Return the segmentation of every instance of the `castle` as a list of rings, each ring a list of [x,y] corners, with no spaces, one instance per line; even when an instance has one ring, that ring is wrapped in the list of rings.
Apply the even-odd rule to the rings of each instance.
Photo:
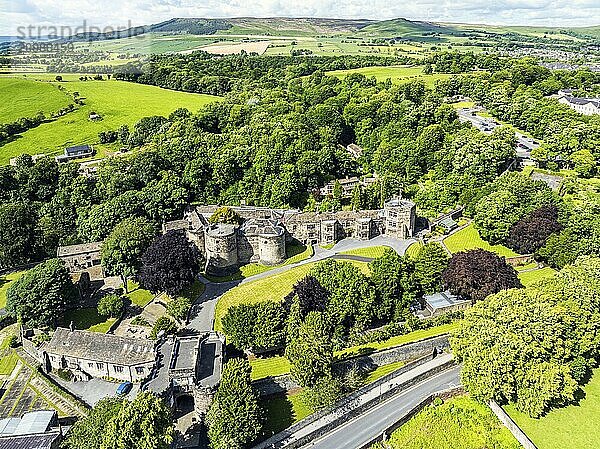
[[[242,265],[253,262],[257,262],[266,265],[278,265],[286,260],[286,245],[295,240],[306,245],[331,245],[344,238],[350,237],[362,240],[369,240],[379,235],[386,235],[393,238],[404,239],[412,237],[415,231],[416,207],[412,201],[400,198],[395,198],[386,202],[382,210],[343,211],[322,213],[304,212],[293,209],[274,209],[265,207],[243,206],[234,206],[230,207],[243,220],[241,225],[222,223],[210,223],[209,218],[219,207],[215,205],[197,206],[187,208],[182,220],[168,222],[163,225],[163,232],[176,231],[185,232],[189,240],[195,243],[206,258],[206,271],[210,274],[221,275],[234,272]]]

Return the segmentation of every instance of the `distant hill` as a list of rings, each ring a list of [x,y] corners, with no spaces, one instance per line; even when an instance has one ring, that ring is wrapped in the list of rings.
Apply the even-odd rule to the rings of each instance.
[[[442,25],[430,22],[416,21],[412,21],[401,18],[377,22],[364,27],[360,30],[360,34],[374,36],[386,37],[405,36],[412,36],[432,33],[447,34],[453,34],[458,31],[450,25]]]

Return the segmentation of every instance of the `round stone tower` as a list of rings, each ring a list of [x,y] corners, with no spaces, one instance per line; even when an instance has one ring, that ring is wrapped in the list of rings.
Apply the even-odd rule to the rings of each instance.
[[[264,233],[259,235],[259,252],[260,262],[265,265],[276,265],[284,262],[286,257],[285,242],[285,234],[284,229],[278,226],[271,227],[276,232],[270,233]]]
[[[219,223],[212,226],[206,231],[205,238],[205,244],[207,264],[207,273],[218,275],[228,274],[236,270],[238,266],[237,237],[237,230],[236,226],[229,224]]]

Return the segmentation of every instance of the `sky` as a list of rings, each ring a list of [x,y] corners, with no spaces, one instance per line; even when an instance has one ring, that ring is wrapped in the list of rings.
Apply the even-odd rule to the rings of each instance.
[[[17,35],[17,27],[34,27],[67,26],[72,28],[85,26],[121,28],[156,23],[175,17],[203,17],[207,18],[240,17],[310,17],[388,19],[400,17],[414,20],[494,24],[552,26],[581,26],[600,25],[600,0],[403,0],[243,0],[13,0],[0,0],[0,35]]]

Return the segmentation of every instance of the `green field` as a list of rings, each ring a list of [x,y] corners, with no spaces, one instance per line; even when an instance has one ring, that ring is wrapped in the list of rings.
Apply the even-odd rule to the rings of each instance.
[[[367,376],[364,383],[367,384],[371,383],[395,371],[400,368],[406,364],[403,360],[398,362],[394,362],[389,364],[379,366],[370,372]]]
[[[390,449],[423,449],[427,448],[444,449],[518,449],[522,447],[512,435],[508,429],[504,427],[488,407],[465,396],[445,400],[440,406],[431,405],[427,407],[392,434],[385,447]],[[552,448],[567,448],[567,446],[556,445]],[[379,444],[372,447],[379,449],[384,447]]]
[[[339,360],[350,358],[359,355],[369,354],[376,351],[390,348],[432,337],[448,333],[454,330],[458,327],[458,323],[451,323],[426,329],[414,331],[408,334],[392,337],[381,342],[375,342],[351,347],[339,351],[335,351],[334,356]],[[251,375],[252,379],[258,379],[271,376],[277,376],[289,373],[290,369],[289,361],[283,356],[274,356],[276,357],[258,358],[249,361],[252,369]],[[382,371],[386,370],[381,366]],[[388,374],[385,371],[382,375]],[[374,375],[379,375],[381,371]]]
[[[4,308],[6,305],[6,293],[9,287],[25,273],[25,271],[17,271],[0,277],[0,308]]]
[[[482,239],[473,224],[471,224],[466,227],[456,232],[445,238],[443,242],[452,253],[479,248],[496,253],[501,256],[508,257],[513,257],[518,255],[516,252],[502,245],[491,245]]]
[[[385,250],[390,247],[384,246],[371,246],[373,247],[368,247],[355,249],[347,251],[343,251],[338,254],[351,255],[365,257],[374,259],[383,256]]]
[[[589,449],[598,447],[598,438],[600,410],[600,368],[594,370],[593,378],[583,389],[586,396],[576,404],[553,410],[540,419],[535,419],[515,410],[514,406],[510,405],[505,407],[506,411],[530,438],[539,449]]]
[[[546,279],[553,276],[557,271],[549,267],[543,267],[545,268],[529,271],[519,272],[518,276],[522,284],[526,287],[532,284],[541,280]]]
[[[412,244],[407,248],[405,252],[405,256],[412,258],[415,258],[422,246],[422,244],[418,242]]]
[[[374,77],[381,82],[389,78],[394,83],[399,84],[416,80],[423,80],[427,86],[432,86],[436,80],[451,78],[452,74],[437,74],[425,75],[423,72],[423,66],[416,66],[412,67],[402,66],[391,66],[387,67],[368,67],[356,69],[332,71],[326,74],[340,78],[353,73],[359,73],[369,77]]]
[[[48,116],[71,103],[72,99],[67,95],[59,90],[56,86],[48,83],[41,83],[31,80],[12,78],[0,78],[0,101],[3,106],[0,110],[0,123],[8,123],[22,117],[32,117],[40,111],[44,112],[46,116]]]
[[[119,147],[97,144],[99,131],[115,130],[124,124],[132,126],[142,117],[156,115],[168,116],[175,109],[183,107],[195,112],[208,103],[215,101],[218,97],[167,90],[153,86],[114,80],[106,81],[80,81],[76,80],[79,75],[64,75],[65,82],[60,83],[69,93],[78,92],[86,104],[75,111],[53,121],[45,123],[24,133],[18,138],[0,147],[0,164],[7,164],[9,159],[23,153],[36,154],[42,153],[51,154],[61,153],[65,146],[84,144],[94,144],[100,157]],[[35,89],[22,89],[16,94],[15,101],[35,101],[37,94]],[[57,90],[54,82],[28,81],[29,85]],[[12,78],[0,78],[0,92],[4,91],[4,86],[14,82]],[[89,121],[89,115],[92,110],[104,118],[99,121]],[[29,75],[42,79],[52,79],[53,74],[41,76]]]
[[[139,284],[131,280],[127,280],[129,294],[124,295],[129,298],[132,303],[142,308],[149,304],[155,296],[150,292],[140,287]]]
[[[296,282],[307,275],[314,263],[307,263],[267,277],[239,285],[226,292],[219,300],[216,306],[215,313],[215,321],[214,328],[218,331],[222,331],[222,327],[221,320],[225,315],[229,307],[241,304],[250,304],[265,301],[282,301],[285,295],[289,293]],[[368,264],[363,262],[347,261],[360,268],[363,273],[369,273]]]
[[[96,308],[83,308],[69,311],[65,314],[64,321],[64,325],[68,327],[71,322],[73,322],[75,329],[82,330],[87,330],[93,332],[106,333],[115,322],[116,318],[107,318],[99,315]]]

